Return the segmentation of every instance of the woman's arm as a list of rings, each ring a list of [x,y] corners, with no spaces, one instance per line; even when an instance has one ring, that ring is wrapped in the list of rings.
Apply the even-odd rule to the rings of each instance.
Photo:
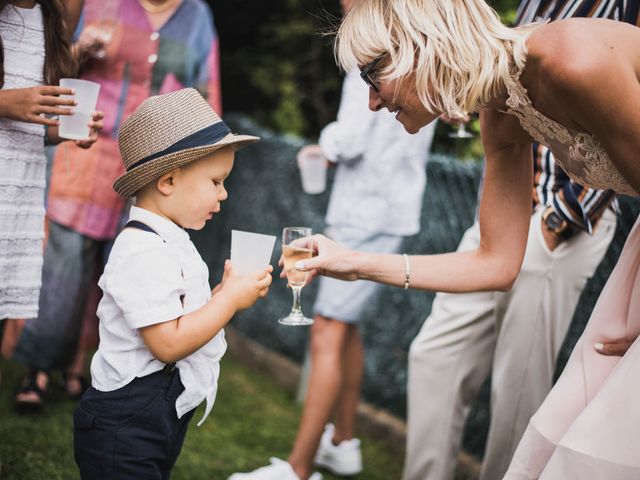
[[[66,0],[65,3],[66,10],[65,13],[65,20],[67,24],[69,30],[69,34],[70,38],[72,37],[78,24],[81,14],[84,3],[84,0]]]
[[[482,112],[481,122],[487,161],[485,178],[480,207],[481,244],[477,250],[436,255],[410,256],[411,271],[410,286],[419,289],[452,292],[466,292],[484,290],[508,290],[516,279],[524,256],[531,213],[532,168],[530,139],[522,131],[515,118],[493,111]],[[304,270],[317,269],[317,273],[349,280],[360,278],[400,286],[404,285],[405,277],[404,262],[401,255],[383,255],[349,251],[322,236],[316,236],[318,257],[304,262]]]

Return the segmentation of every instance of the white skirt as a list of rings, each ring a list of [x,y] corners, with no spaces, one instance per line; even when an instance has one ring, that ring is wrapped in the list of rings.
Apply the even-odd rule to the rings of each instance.
[[[36,318],[38,311],[38,303],[42,274],[45,204],[46,160],[44,153],[44,128],[40,125],[21,125],[16,129],[17,123],[0,119],[0,320],[8,318]]]

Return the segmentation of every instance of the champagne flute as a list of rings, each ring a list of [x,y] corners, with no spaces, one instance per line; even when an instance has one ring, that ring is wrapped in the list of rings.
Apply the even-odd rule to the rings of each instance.
[[[455,142],[455,147],[456,155],[459,159],[463,159],[465,155],[465,147],[466,141],[474,137],[474,134],[466,129],[466,124],[469,119],[466,115],[459,118],[456,127],[456,129],[449,133],[448,136],[449,138],[453,138]],[[456,118],[452,118],[451,120],[456,120]]]
[[[100,42],[100,47],[96,50],[92,52],[92,56],[97,59],[105,59],[107,52],[107,47],[112,40],[116,25],[118,9],[115,0],[105,0],[99,19],[98,24],[94,27],[95,31],[93,33],[98,41]]]
[[[448,135],[450,138],[461,139],[466,139],[473,138],[474,134],[466,130],[466,126],[464,122],[460,122],[454,131],[449,133]]]
[[[313,324],[313,320],[304,316],[300,303],[300,299],[301,291],[307,280],[308,272],[298,270],[295,267],[296,262],[313,257],[313,251],[310,245],[312,232],[311,228],[303,227],[287,227],[283,229],[282,240],[282,254],[286,276],[293,293],[293,301],[292,308],[288,316],[279,319],[278,322],[284,325],[299,326],[309,325]],[[301,243],[305,247],[299,246]]]

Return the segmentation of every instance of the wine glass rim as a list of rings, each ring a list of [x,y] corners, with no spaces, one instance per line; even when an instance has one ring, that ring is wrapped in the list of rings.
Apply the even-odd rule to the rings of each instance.
[[[284,230],[290,230],[299,231],[303,231],[307,230],[311,232],[313,228],[309,227],[300,227],[294,226],[292,227],[284,227],[283,231]]]

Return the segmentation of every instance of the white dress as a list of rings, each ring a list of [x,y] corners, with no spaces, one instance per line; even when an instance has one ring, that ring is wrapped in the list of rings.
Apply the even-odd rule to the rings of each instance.
[[[0,320],[8,318],[32,318],[37,317],[43,255],[44,221],[44,198],[46,167],[44,151],[44,127],[40,125],[13,121],[0,117]],[[0,14],[0,31],[4,52],[4,89],[24,88],[43,84],[44,46],[43,20],[40,6],[36,5],[33,9],[21,9],[8,4]]]

